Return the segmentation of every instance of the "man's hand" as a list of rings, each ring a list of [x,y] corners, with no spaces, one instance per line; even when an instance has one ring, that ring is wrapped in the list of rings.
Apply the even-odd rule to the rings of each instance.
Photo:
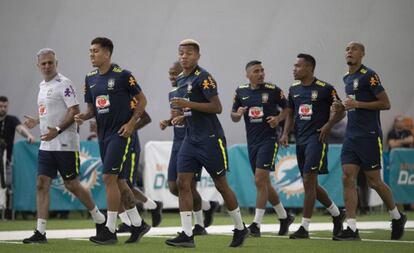
[[[346,100],[345,98],[344,104],[345,110],[348,110],[357,108],[358,104],[358,101],[357,101],[351,97],[349,96],[347,96]]]
[[[127,138],[131,136],[134,131],[135,127],[135,123],[131,123],[129,122],[123,125],[122,125],[118,132],[118,134],[122,137]]]
[[[326,143],[327,140],[330,134],[331,128],[331,127],[327,122],[324,126],[317,130],[319,133],[320,131],[319,140],[322,143]]]
[[[284,134],[283,134],[279,140],[279,142],[282,146],[286,148],[286,147],[290,146],[288,144],[288,135]]]
[[[172,125],[183,125],[184,123],[185,117],[183,115],[179,115],[181,116],[178,116],[172,119],[171,121]]]
[[[159,125],[161,130],[165,130],[168,126],[169,124],[169,120],[161,120]]]
[[[338,100],[336,100],[332,103],[331,107],[331,111],[334,112],[340,112],[344,110],[345,109],[344,104],[340,103],[342,102]]]
[[[48,133],[41,135],[41,140],[44,141],[49,141],[55,138],[58,134],[57,128],[48,126],[47,129],[48,127]]]
[[[26,139],[28,143],[32,144],[36,141],[34,136],[30,134],[31,135],[28,135]]]
[[[174,97],[170,100],[170,104],[174,107],[179,108],[184,108],[189,107],[189,101],[187,99]]]
[[[74,117],[75,122],[79,125],[83,124],[84,120],[84,114],[82,113],[78,113],[80,114],[76,114]]]
[[[267,123],[269,124],[271,128],[274,128],[279,125],[280,121],[280,118],[277,116],[268,116],[266,119]]]
[[[39,125],[39,120],[27,115],[24,115],[25,119],[24,124],[27,128],[31,129],[35,127],[38,123]]]
[[[240,107],[237,109],[236,114],[237,114],[241,117],[244,115],[247,110],[248,107],[246,106],[244,107]]]

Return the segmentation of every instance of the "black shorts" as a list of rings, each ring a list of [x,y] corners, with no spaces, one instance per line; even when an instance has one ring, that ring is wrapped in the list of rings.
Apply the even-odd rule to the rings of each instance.
[[[319,135],[314,135],[309,137],[307,143],[303,144],[296,144],[296,153],[299,169],[302,176],[305,173],[309,173],[328,174],[327,164],[328,144],[319,142]]]
[[[379,137],[361,137],[357,138],[346,138],[344,141],[341,154],[341,164],[353,164],[358,165],[361,169],[366,170],[377,170],[381,169],[382,157],[382,149],[383,151],[382,143],[382,139]]]
[[[250,164],[254,174],[257,167],[258,168],[271,171],[275,171],[274,164],[277,156],[278,150],[278,144],[275,138],[269,138],[269,139],[260,143],[252,145],[248,145],[248,152]]]
[[[58,170],[64,181],[65,180],[72,180],[76,178],[79,174],[80,166],[79,151],[51,151],[39,150],[38,155],[38,175],[43,175],[47,176],[51,178],[56,178]]]

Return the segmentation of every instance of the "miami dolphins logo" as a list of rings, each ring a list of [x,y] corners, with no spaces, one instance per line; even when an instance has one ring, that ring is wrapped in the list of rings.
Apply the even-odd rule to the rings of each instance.
[[[99,169],[102,165],[101,159],[98,157],[92,157],[87,150],[83,150],[79,152],[80,164],[80,173],[79,178],[81,185],[89,191],[100,185],[98,178],[102,173],[102,169]],[[59,174],[57,178],[52,181],[51,187],[55,189],[59,190],[71,197],[71,201],[74,201],[76,197],[73,193],[69,192],[64,186],[64,181],[60,174]]]
[[[284,156],[279,157],[278,161],[275,165],[274,180],[276,181],[275,183],[278,192],[282,192],[285,193],[287,200],[291,197],[297,197],[304,192],[302,179],[297,165],[297,161],[296,156],[288,153]]]

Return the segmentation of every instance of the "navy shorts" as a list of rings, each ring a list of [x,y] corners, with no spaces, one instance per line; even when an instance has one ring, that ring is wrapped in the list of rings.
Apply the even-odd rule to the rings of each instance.
[[[175,182],[176,182],[177,178],[178,171],[177,166],[178,154],[180,150],[181,145],[182,141],[178,146],[176,145],[174,145],[175,141],[173,144],[173,146],[170,157],[168,168],[168,181]],[[200,172],[195,174],[195,181],[198,182],[201,180],[201,170]]]
[[[136,140],[136,135],[134,134],[127,138],[122,137],[117,134],[113,134],[113,135],[105,137],[104,140],[99,142],[101,158],[103,166],[103,174],[113,174],[118,175],[118,179],[129,179],[131,172],[131,162],[128,158],[134,150],[134,144]]]
[[[382,149],[383,151],[382,143],[382,139],[379,137],[360,137],[356,138],[345,138],[342,149],[341,156],[341,164],[353,164],[358,165],[361,169],[366,170],[376,170],[381,169],[382,155]]]
[[[275,138],[270,138],[263,142],[256,144],[252,145],[248,145],[248,152],[250,164],[254,174],[257,167],[258,168],[270,171],[274,171],[275,170],[274,166],[275,160],[277,156],[278,150],[278,144]]]
[[[296,153],[298,165],[301,175],[305,173],[309,173],[328,174],[327,164],[328,144],[319,142],[319,135],[314,135],[309,137],[307,143],[303,144],[296,144]]]
[[[65,180],[72,180],[76,178],[79,174],[80,162],[79,155],[79,151],[51,151],[39,150],[38,155],[38,175],[42,175],[47,176],[51,178],[56,178],[58,170],[64,181]]]
[[[205,141],[201,143],[192,143],[186,139],[184,140],[178,155],[177,168],[178,173],[187,173],[185,172],[200,173],[203,166],[213,179],[214,178],[224,176],[228,168],[228,162],[225,138],[221,138],[213,137],[214,138],[209,138]]]

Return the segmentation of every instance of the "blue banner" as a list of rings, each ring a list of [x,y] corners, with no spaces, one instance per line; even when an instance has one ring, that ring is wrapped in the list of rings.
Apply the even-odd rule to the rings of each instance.
[[[278,193],[281,201],[285,207],[303,207],[304,192],[303,185],[296,159],[295,145],[291,145],[287,148],[280,148],[278,153],[277,160],[275,164],[275,172],[271,174],[271,178],[272,184]],[[255,207],[256,203],[256,190],[254,176],[248,158],[247,145],[235,145],[228,148],[230,171],[228,174],[228,180],[230,185],[234,191],[241,207]],[[333,201],[339,206],[344,206],[343,196],[342,173],[340,158],[341,149],[341,145],[329,145],[328,156],[328,164],[329,174],[318,176],[319,184],[324,187]],[[322,206],[318,201],[317,206]]]
[[[399,148],[397,149],[392,149],[390,153],[390,157],[389,184],[392,190],[395,202],[398,203],[414,203],[414,149],[409,149]]]
[[[29,144],[25,141],[20,141],[14,144],[13,155],[13,209],[17,211],[36,211],[36,190],[37,162],[38,150],[40,143],[33,144]],[[80,178],[81,184],[91,191],[93,198],[99,209],[106,209],[106,197],[105,188],[102,179],[102,165],[99,153],[99,148],[97,142],[91,141],[81,141],[80,162]],[[50,206],[49,210],[84,210],[86,209],[78,199],[72,194],[66,190],[63,184],[63,180],[58,172],[58,177],[52,181],[50,189]]]

